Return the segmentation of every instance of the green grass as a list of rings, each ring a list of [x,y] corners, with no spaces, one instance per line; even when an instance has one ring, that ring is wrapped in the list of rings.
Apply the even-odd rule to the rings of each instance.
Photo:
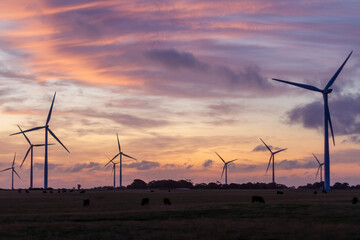
[[[147,190],[138,190],[112,191],[86,191],[85,195],[75,192],[44,194],[40,191],[34,191],[29,194],[5,191],[0,191],[0,239],[168,239],[227,239],[360,239],[360,205],[353,205],[351,201],[353,196],[360,196],[360,191],[334,190],[326,194],[319,193],[315,196],[311,190],[306,191],[286,190],[284,195],[277,195],[275,190],[175,190],[170,192],[158,190],[152,193]],[[254,204],[250,203],[252,195],[260,195],[264,197],[266,204]],[[150,197],[150,205],[143,208],[140,204],[142,197]],[[170,198],[172,206],[164,206],[162,201],[164,197]],[[83,199],[90,198],[90,206],[86,208],[82,207]]]

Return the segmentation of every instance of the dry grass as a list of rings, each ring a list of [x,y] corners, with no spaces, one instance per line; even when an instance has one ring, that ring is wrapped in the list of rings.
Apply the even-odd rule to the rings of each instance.
[[[360,239],[360,205],[353,205],[351,201],[353,196],[360,196],[360,191],[348,191],[334,190],[326,194],[319,193],[315,196],[312,191],[287,190],[284,195],[277,195],[275,190],[186,190],[166,191],[156,190],[152,193],[147,190],[127,190],[123,191],[87,191],[84,195],[76,192],[45,194],[40,191],[34,191],[29,194],[5,191],[0,191],[0,239],[7,239],[15,238],[22,239],[176,239],[227,239]],[[260,195],[264,197],[266,204],[250,204],[251,195]],[[143,197],[150,197],[150,203],[149,207],[141,207],[140,202]],[[172,206],[164,206],[162,201],[164,197],[170,198]],[[81,205],[85,198],[90,198],[90,205],[87,209]]]

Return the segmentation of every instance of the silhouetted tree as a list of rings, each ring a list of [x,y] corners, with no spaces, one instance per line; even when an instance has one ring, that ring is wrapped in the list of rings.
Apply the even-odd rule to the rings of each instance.
[[[127,188],[130,189],[146,189],[147,187],[146,181],[145,183],[143,180],[139,179],[135,179],[132,184],[128,185]]]

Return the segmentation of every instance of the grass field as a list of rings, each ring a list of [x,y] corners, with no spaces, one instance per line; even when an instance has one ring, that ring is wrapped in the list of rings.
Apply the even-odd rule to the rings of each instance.
[[[333,190],[325,194],[320,192],[315,196],[312,190],[285,190],[283,195],[277,195],[275,190],[174,190],[170,192],[156,189],[153,193],[148,190],[126,190],[88,191],[83,193],[73,192],[45,194],[41,191],[32,191],[28,194],[8,191],[0,191],[0,239],[157,239],[179,239],[183,240],[198,239],[336,239],[360,239],[360,204],[353,205],[351,201],[354,196],[360,197],[360,191],[346,190]],[[261,195],[265,200],[267,204],[251,203],[251,195]],[[143,197],[147,197],[151,200],[149,206],[142,207],[140,204]],[[172,206],[164,206],[163,201],[164,196],[171,200]],[[82,206],[84,199],[90,199],[90,206],[86,208]]]

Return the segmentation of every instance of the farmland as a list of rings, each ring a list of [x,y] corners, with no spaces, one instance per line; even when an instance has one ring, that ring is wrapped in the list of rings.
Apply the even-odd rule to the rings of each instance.
[[[333,190],[327,193],[318,192],[315,196],[312,190],[296,190],[286,189],[283,195],[276,194],[276,190],[173,190],[169,192],[165,190],[113,190],[88,190],[84,193],[75,192],[47,193],[40,191],[20,192],[0,191],[0,239],[7,239],[360,239],[360,205],[351,203],[353,196],[360,197],[360,190]],[[262,196],[265,200],[265,204],[251,203],[252,195]],[[149,197],[150,201],[149,206],[141,206],[141,198]],[[172,206],[166,206],[162,203],[165,197],[170,199]],[[83,199],[90,199],[89,207],[83,207]]]

